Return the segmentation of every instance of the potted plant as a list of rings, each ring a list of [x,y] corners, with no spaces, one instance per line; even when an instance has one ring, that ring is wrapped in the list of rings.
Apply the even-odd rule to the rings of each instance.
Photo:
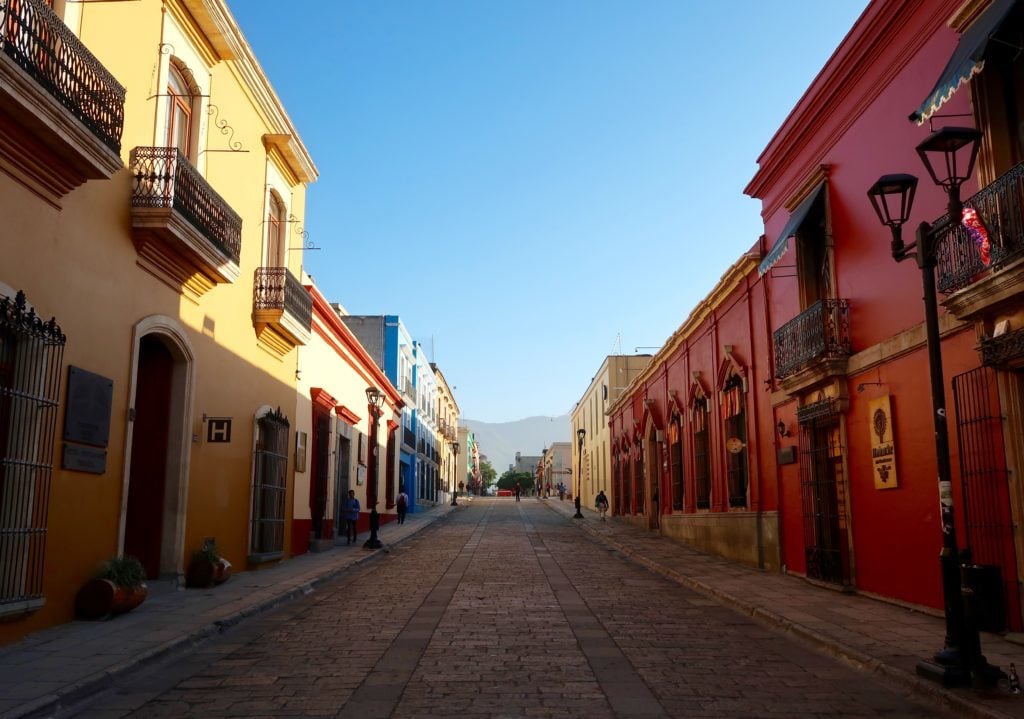
[[[207,537],[204,541],[203,547],[194,553],[186,573],[186,587],[203,588],[221,584],[229,578],[231,573],[231,563],[219,555],[215,546],[215,540]]]
[[[77,616],[88,619],[103,619],[132,610],[144,601],[148,593],[145,570],[138,559],[129,555],[115,556],[104,562],[94,576],[76,594],[75,604]]]

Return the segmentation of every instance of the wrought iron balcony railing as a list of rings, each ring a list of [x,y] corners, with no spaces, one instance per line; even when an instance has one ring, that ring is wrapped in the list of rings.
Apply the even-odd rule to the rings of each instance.
[[[845,299],[820,300],[774,332],[776,375],[780,379],[789,376],[813,361],[848,357],[851,352],[849,325],[849,301]]]
[[[172,208],[183,216],[226,257],[238,265],[240,254],[242,219],[207,182],[176,147],[136,147],[131,152],[130,163],[133,180],[133,208]]]
[[[1007,368],[1016,360],[1019,365],[1019,359],[1024,353],[1024,329],[1017,329],[995,337],[984,337],[980,343],[981,356],[983,365],[999,368]]]
[[[106,145],[116,153],[120,152],[124,117],[125,89],[68,28],[54,11],[42,0],[0,0],[0,46],[3,52],[32,77]]]
[[[947,213],[932,223],[933,231],[939,234],[937,285],[939,291],[947,294],[955,292],[968,286],[987,270],[994,269],[1024,255],[1024,162],[1017,165],[995,181],[964,202],[964,206],[975,209],[985,225],[989,235],[988,264],[983,258],[983,250],[961,222],[951,223]]]
[[[406,381],[404,384],[404,390],[407,396],[411,397],[415,397],[415,390],[411,381]]]
[[[282,310],[293,318],[308,332],[311,328],[312,312],[312,298],[300,282],[286,267],[261,267],[256,269],[254,279],[254,310]]]

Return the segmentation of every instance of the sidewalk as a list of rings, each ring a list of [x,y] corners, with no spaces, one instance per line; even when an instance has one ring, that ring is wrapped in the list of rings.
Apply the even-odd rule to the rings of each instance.
[[[943,616],[929,614],[868,597],[821,588],[795,576],[765,572],[700,552],[618,520],[599,521],[597,513],[584,507],[584,520],[576,520],[581,530],[657,574],[709,596],[757,620],[787,632],[905,692],[911,692],[927,702],[943,704],[959,716],[993,718],[1024,717],[1024,694],[1012,695],[1006,690],[947,689],[916,674],[915,665],[921,659],[930,657],[943,646],[945,627]],[[982,649],[989,662],[1008,672],[1011,661],[1024,673],[1024,647],[995,634],[981,633]],[[542,500],[548,508],[570,518],[576,511],[572,501]]]
[[[207,590],[168,591],[151,595],[142,606],[110,622],[75,621],[33,634],[22,641],[0,649],[0,719],[48,716],[110,686],[114,680],[179,650],[183,650],[245,619],[303,594],[307,594],[354,565],[369,561],[448,513],[453,508],[446,503],[409,514],[403,526],[393,521],[383,525],[378,535],[385,547],[375,552],[361,548],[369,534],[362,533],[356,546],[337,546],[325,552],[305,554],[268,569],[237,574],[221,586]]]

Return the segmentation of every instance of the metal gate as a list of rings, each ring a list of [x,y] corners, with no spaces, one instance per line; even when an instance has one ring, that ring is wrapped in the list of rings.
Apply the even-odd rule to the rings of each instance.
[[[842,468],[842,449],[839,443],[839,416],[832,399],[800,407],[797,414],[800,425],[800,476],[803,513],[806,572],[808,577],[843,585],[849,581],[846,507]]]
[[[1008,620],[1011,630],[1021,630],[1021,623],[1014,543],[1001,409],[995,369],[983,366],[954,377],[952,382],[955,405],[960,468],[964,499],[965,533],[972,564],[991,569],[998,568],[1000,576],[996,577],[989,571],[989,585],[974,588],[982,603],[987,599],[1002,603],[989,617],[992,630],[1004,629],[1004,618]],[[992,618],[995,613],[1002,615],[997,619]]]

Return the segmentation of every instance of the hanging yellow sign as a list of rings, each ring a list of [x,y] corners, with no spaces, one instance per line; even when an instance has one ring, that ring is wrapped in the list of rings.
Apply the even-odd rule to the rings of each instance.
[[[890,489],[898,487],[898,479],[895,461],[895,451],[890,394],[870,401],[868,405],[868,422],[871,439],[873,472],[875,489]]]

